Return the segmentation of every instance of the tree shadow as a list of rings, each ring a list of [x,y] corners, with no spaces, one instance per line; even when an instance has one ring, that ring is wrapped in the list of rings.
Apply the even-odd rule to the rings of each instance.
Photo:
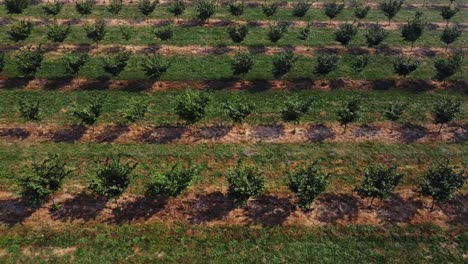
[[[464,226],[468,226],[468,194],[459,194],[461,195],[456,195],[454,199],[445,203],[441,204],[439,204],[440,209],[449,217],[449,223],[452,224],[460,224]]]
[[[371,84],[372,90],[389,90],[392,88],[396,87],[396,80],[390,79],[385,79],[381,80],[376,80],[372,81],[372,86]]]
[[[463,143],[467,141],[468,141],[468,124],[464,124],[462,125],[449,123],[447,126],[452,129],[453,137],[449,142],[452,143]]]
[[[317,198],[315,205],[314,210],[317,210],[318,214],[319,221],[326,223],[331,223],[333,224],[340,220],[351,221],[357,218],[359,212],[360,200],[356,197],[350,194],[340,193],[326,193]]]
[[[30,136],[31,133],[28,131],[22,128],[0,128],[0,138],[13,139],[23,140]]]
[[[187,131],[187,128],[183,126],[169,126],[165,127],[156,127],[145,131],[139,136],[139,140],[140,140],[146,143],[166,144],[177,140],[181,138],[183,134]]]
[[[28,84],[31,80],[31,78],[24,78],[19,77],[15,78],[10,78],[2,79],[0,83],[0,88],[5,89],[22,89],[28,85]]]
[[[386,225],[392,225],[402,223],[410,223],[419,209],[423,207],[422,201],[411,198],[406,200],[402,198],[399,194],[394,193],[388,200],[384,201],[382,206],[376,210],[376,212],[380,220]]]
[[[282,125],[261,125],[257,126],[252,129],[252,134],[255,139],[264,140],[274,139],[277,138],[281,137],[285,135],[285,130],[284,125],[280,124]]]
[[[214,192],[208,194],[198,195],[191,203],[190,208],[191,208],[189,220],[192,224],[200,224],[205,223],[216,220],[221,220],[229,214],[229,212],[235,209],[235,205],[233,201],[227,198],[223,193],[219,192]]]
[[[427,128],[423,127],[424,126],[414,124],[406,123],[399,129],[400,135],[400,139],[405,143],[412,143],[426,136],[428,132]]]
[[[371,137],[375,137],[381,130],[381,128],[377,126],[366,124],[362,124],[352,130],[352,132],[353,136],[358,137],[367,137],[367,138]]]
[[[55,220],[68,221],[73,221],[78,220],[89,221],[95,219],[99,214],[106,206],[107,200],[104,198],[95,196],[84,191],[71,198],[66,200],[60,204],[60,208],[58,210],[51,213],[51,218]]]
[[[326,125],[322,124],[311,124],[306,130],[305,134],[309,142],[314,143],[321,143],[328,139],[331,139],[335,137],[335,134],[332,129],[328,128]]]
[[[112,214],[113,216],[110,222],[120,224],[142,219],[146,220],[150,218],[157,213],[164,209],[167,203],[168,199],[163,197],[159,197],[157,198],[153,197],[149,197],[145,196],[136,198],[134,201],[126,202],[122,206],[112,209]]]
[[[87,129],[85,126],[81,125],[76,125],[68,128],[60,129],[56,131],[52,132],[52,134],[50,138],[53,142],[73,142],[77,141],[82,138],[85,133],[86,133]]]
[[[290,199],[267,195],[262,195],[249,202],[245,213],[252,223],[256,224],[260,224],[263,226],[277,226],[283,224],[287,220],[288,216],[296,210],[295,205],[291,203]]]
[[[39,206],[28,206],[24,200],[20,198],[15,198],[17,199],[0,200],[0,224],[4,224],[10,227],[14,226],[16,224],[21,224],[39,208]]]
[[[202,140],[219,140],[229,134],[230,131],[232,130],[233,126],[213,126],[211,127],[204,127],[199,130],[192,132],[192,135],[195,139],[195,141]]]
[[[130,130],[127,125],[107,125],[109,126],[105,126],[102,132],[96,136],[96,141],[99,143],[105,143],[105,142],[109,143],[114,141],[122,135],[126,133]]]

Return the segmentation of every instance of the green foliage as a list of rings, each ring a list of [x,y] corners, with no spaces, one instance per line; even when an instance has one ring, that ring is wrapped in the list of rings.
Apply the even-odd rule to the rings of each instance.
[[[27,121],[39,121],[40,119],[40,105],[39,100],[29,99],[25,97],[21,97],[19,101],[19,111],[22,118]]]
[[[348,45],[349,42],[354,38],[358,31],[357,27],[352,24],[349,23],[339,24],[339,28],[335,33],[335,40],[339,42],[343,45]]]
[[[85,105],[79,105],[76,103],[73,104],[71,109],[71,113],[72,115],[80,120],[80,124],[90,126],[94,124],[102,113],[103,104],[103,100],[101,98],[97,98],[93,101]]]
[[[337,69],[340,59],[337,55],[333,54],[318,53],[316,57],[317,63],[315,67],[314,72],[316,74],[325,75]]]
[[[154,11],[158,2],[160,1],[156,0],[139,0],[138,3],[138,8],[141,14],[142,14],[146,17]]]
[[[61,25],[56,22],[51,23],[53,24],[47,26],[48,29],[46,33],[46,38],[50,41],[56,43],[60,43],[64,41],[70,32],[70,26],[65,24]]]
[[[21,14],[28,6],[30,2],[30,0],[3,0],[4,4],[7,10],[7,13],[14,14]]]
[[[176,197],[188,188],[194,180],[201,177],[200,172],[201,174],[202,166],[195,166],[190,163],[186,166],[182,165],[182,163],[178,162],[170,168],[171,169],[164,173],[159,172],[159,171],[154,174],[151,181],[147,186],[146,194],[152,196],[172,197]]]
[[[394,72],[401,76],[405,77],[418,68],[420,64],[420,61],[411,57],[405,57],[401,56],[396,59],[393,63]]]
[[[176,17],[177,17],[181,15],[185,12],[186,6],[186,5],[185,1],[181,0],[173,0],[169,2],[167,10]]]
[[[356,73],[361,74],[368,65],[369,63],[369,55],[355,55],[354,57],[353,55],[353,60],[351,63],[351,65],[353,69]]]
[[[398,184],[399,184],[401,179],[404,175],[397,172],[397,168],[395,167],[386,168],[381,165],[367,167],[365,173],[365,178],[361,185],[354,190],[360,197],[365,198],[371,197],[371,206],[373,199],[377,198],[383,200],[389,198]]]
[[[433,200],[432,208],[434,206],[434,202],[445,202],[451,200],[455,197],[456,192],[460,190],[468,179],[464,174],[464,170],[458,170],[459,168],[450,166],[447,161],[446,163],[437,164],[428,169],[428,170],[422,177],[418,187],[418,193],[424,196],[431,196]]]
[[[123,7],[123,0],[111,0],[109,5],[106,7],[107,11],[114,15],[118,15],[121,11]]]
[[[464,54],[461,50],[453,55],[447,58],[440,58],[435,60],[434,63],[434,67],[436,70],[436,74],[435,78],[439,80],[443,81],[460,71],[461,71],[463,63]]]
[[[463,27],[458,24],[455,25],[451,27],[447,25],[444,29],[441,36],[441,41],[445,43],[447,46],[448,48],[448,45],[454,42],[461,36],[463,29]]]
[[[60,189],[64,180],[70,173],[66,168],[66,163],[56,155],[54,155],[49,157],[41,163],[33,163],[32,170],[18,180],[21,191],[21,196],[25,199],[32,205],[40,205],[48,200],[52,194]]]
[[[166,41],[172,38],[174,34],[174,29],[171,23],[157,28],[155,28],[154,33],[156,37],[163,41]]]
[[[234,75],[242,75],[244,76],[253,68],[254,64],[253,56],[248,52],[237,52],[233,57],[232,61],[231,62],[231,67]]]
[[[238,24],[234,24],[236,25],[229,26],[227,30],[229,35],[231,39],[234,43],[241,43],[245,38],[249,32],[249,28],[248,25],[244,24],[240,25]]]
[[[93,41],[97,44],[99,42],[103,40],[106,34],[106,25],[104,21],[105,20],[99,20],[95,21],[95,23],[90,25],[86,24],[84,26],[87,38]]]
[[[287,50],[273,56],[273,76],[278,79],[278,78],[282,78],[290,71],[291,71],[295,64],[298,58],[292,51],[288,50]]]
[[[227,183],[228,181],[228,188],[227,197],[235,202],[237,206],[241,207],[246,205],[249,198],[258,195],[262,193],[264,189],[264,178],[261,172],[254,166],[244,166],[241,160],[239,160],[234,168],[228,170]]]
[[[388,104],[385,108],[383,112],[383,116],[388,120],[394,122],[398,121],[404,112],[404,111],[406,108],[406,104],[403,103],[398,101],[396,101]]]
[[[459,101],[455,101],[454,99],[445,97],[436,101],[433,107],[432,112],[434,120],[434,124],[441,124],[441,126],[454,120],[457,115],[461,112],[461,104]]]
[[[384,27],[379,24],[371,24],[368,29],[368,30],[365,35],[366,41],[368,47],[375,47],[382,43],[387,37],[389,33],[388,31],[383,28]]]
[[[131,27],[127,26],[120,25],[119,28],[121,34],[123,39],[126,41],[129,41],[131,39],[132,35],[131,33],[132,31]]]
[[[29,37],[33,28],[33,23],[29,21],[25,20],[21,20],[11,25],[11,27],[7,30],[7,34],[8,34],[10,39],[16,42],[24,40]]]
[[[252,102],[248,101],[246,98],[242,98],[237,96],[225,101],[222,106],[226,115],[233,120],[234,123],[237,124],[243,123],[244,120],[251,114],[252,114],[255,109],[256,105]]]
[[[127,189],[131,182],[134,177],[132,173],[137,165],[137,163],[132,164],[128,163],[122,163],[119,158],[113,157],[106,159],[102,167],[98,168],[98,170],[90,176],[90,184],[89,188],[97,194],[105,197],[108,199],[114,199],[119,197]]]
[[[313,202],[317,196],[324,192],[329,183],[328,179],[328,175],[324,174],[321,169],[318,165],[318,162],[314,162],[306,167],[301,167],[293,171],[288,173],[288,181],[287,183],[288,187],[295,195],[296,204],[303,209],[310,209]]]
[[[206,109],[209,102],[209,98],[203,93],[199,91],[193,90],[187,90],[176,99],[176,106],[175,111],[178,116],[189,124],[193,124],[197,122],[203,118],[206,114]]]
[[[148,109],[149,103],[149,101],[142,98],[137,99],[133,97],[127,102],[126,106],[121,112],[122,117],[129,123],[134,123],[144,118],[145,115]]]
[[[217,0],[195,0],[194,4],[197,11],[198,12],[197,17],[203,22],[207,21],[210,17],[214,15],[216,11],[218,3]]]
[[[55,17],[56,16],[60,13],[63,7],[64,3],[56,0],[55,1],[51,3],[49,2],[42,6],[42,8],[45,14],[50,15]]]
[[[404,2],[404,0],[385,0],[381,5],[381,7],[380,7],[383,13],[388,19],[389,23],[396,15],[401,9],[402,6]]]
[[[67,53],[62,57],[63,65],[64,63],[66,73],[71,75],[75,75],[79,72],[81,68],[87,61],[89,57],[86,53]]]
[[[266,0],[262,5],[262,11],[265,16],[270,17],[274,15],[277,11],[277,10],[280,5],[280,3],[278,2],[274,2],[268,3]]]
[[[361,115],[361,111],[360,100],[353,98],[344,103],[342,107],[337,111],[337,115],[338,121],[339,121],[341,126],[344,126],[344,133],[346,129],[346,128],[349,123],[357,121],[360,117]]]
[[[459,12],[460,12],[460,8],[456,7],[452,8],[452,6],[450,5],[446,6],[443,6],[441,10],[441,14],[442,18],[448,22],[449,20]]]
[[[326,3],[325,6],[325,15],[331,20],[337,17],[340,12],[344,9],[344,4],[337,4],[335,0],[334,2]]]
[[[305,41],[306,40],[308,40],[310,36],[312,27],[312,25],[310,22],[303,28],[301,28],[299,29],[298,38]]]
[[[242,15],[244,12],[244,10],[245,6],[244,1],[233,0],[229,2],[228,9],[231,15],[238,17]]]
[[[417,11],[413,20],[407,22],[407,24],[403,25],[402,32],[401,31],[402,38],[406,41],[411,42],[412,47],[413,46],[415,41],[417,41],[421,36],[425,27],[426,23],[423,18],[423,14],[421,12]]]
[[[356,19],[360,20],[366,18],[370,10],[370,6],[368,5],[364,5],[361,3],[356,3],[354,6],[354,15]]]
[[[101,57],[100,60],[101,65],[106,73],[110,74],[115,77],[119,75],[125,68],[126,67],[131,55],[131,52],[124,49],[120,49],[114,56],[109,56]]]
[[[275,23],[269,26],[268,37],[269,38],[271,42],[275,43],[281,39],[286,32],[288,28],[288,25],[285,23]]]
[[[81,16],[85,16],[91,14],[93,8],[95,4],[95,1],[93,0],[79,0],[75,2],[75,9]]]
[[[283,107],[281,111],[281,116],[284,122],[291,122],[295,125],[299,124],[304,115],[308,113],[311,107],[313,101],[312,99],[304,100],[301,99],[296,95],[292,96],[290,96],[286,97],[284,103]]]
[[[34,76],[40,67],[42,63],[44,56],[44,52],[41,46],[34,48],[29,45],[24,48],[20,49],[14,57],[18,71],[25,76]]]
[[[308,1],[309,0],[299,0],[293,7],[293,8],[292,12],[293,16],[301,18],[304,17],[309,10],[311,5]]]
[[[156,56],[149,56],[145,58],[141,65],[142,66],[146,76],[150,78],[158,79],[169,69],[171,65],[170,61],[158,55],[154,55]]]

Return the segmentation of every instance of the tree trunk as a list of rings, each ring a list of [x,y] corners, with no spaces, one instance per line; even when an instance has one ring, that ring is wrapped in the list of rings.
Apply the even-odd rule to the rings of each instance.
[[[431,206],[430,210],[433,211],[435,203],[435,201],[433,197]]]
[[[444,124],[442,123],[439,128],[438,134],[440,135],[441,133],[442,128]]]
[[[369,209],[371,209],[373,204],[373,202],[375,198],[376,197],[372,197],[370,202]]]

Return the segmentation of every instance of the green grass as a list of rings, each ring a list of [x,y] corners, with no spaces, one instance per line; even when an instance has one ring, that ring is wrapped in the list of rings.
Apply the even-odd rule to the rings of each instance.
[[[77,228],[73,226],[63,227],[59,230],[49,229],[32,230],[28,227],[19,226],[11,230],[3,231],[0,237],[0,248],[6,249],[8,255],[0,258],[3,263],[45,262],[50,263],[117,263],[130,261],[140,263],[225,263],[380,263],[464,263],[463,255],[468,248],[467,242],[468,238],[463,228],[450,228],[446,230],[430,226],[386,227],[374,227],[362,226],[311,228],[303,227],[281,227],[267,228],[245,227],[207,227],[178,224],[168,227],[156,224],[137,226],[105,226],[101,225]],[[70,254],[60,257],[51,253],[54,248],[65,248],[77,246],[77,250]],[[30,257],[22,252],[25,247],[36,255]],[[137,247],[139,252],[135,253]]]

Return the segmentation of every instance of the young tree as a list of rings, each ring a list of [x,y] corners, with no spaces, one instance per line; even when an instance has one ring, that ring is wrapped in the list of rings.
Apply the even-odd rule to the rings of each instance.
[[[361,185],[353,190],[362,198],[371,198],[369,207],[371,207],[375,198],[382,200],[389,198],[398,184],[399,184],[401,179],[404,175],[397,172],[397,168],[395,167],[386,168],[381,165],[367,167],[365,173],[365,178]]]
[[[115,199],[122,195],[128,187],[135,176],[132,173],[138,163],[130,164],[132,163],[122,163],[119,158],[113,157],[111,158],[107,158],[101,168],[100,166],[97,171],[89,176],[90,180],[89,188],[94,192],[99,195],[103,196],[110,200]]]
[[[278,2],[274,2],[268,3],[266,0],[262,5],[262,11],[265,16],[270,17],[274,15],[277,11],[277,10],[280,5],[280,3]]]
[[[40,105],[39,100],[33,99],[28,99],[24,97],[21,97],[19,101],[19,111],[22,118],[27,121],[38,121],[41,119],[40,116]]]
[[[302,209],[309,210],[313,202],[317,196],[324,192],[327,187],[329,183],[327,174],[323,173],[319,166],[317,160],[306,167],[301,167],[293,171],[288,173],[288,177],[287,186],[295,195],[296,204]]]
[[[119,28],[121,34],[123,39],[126,41],[129,41],[131,39],[132,35],[131,33],[132,29],[131,27],[127,26],[120,25]]]
[[[61,25],[56,22],[55,22],[48,26],[47,27],[48,29],[46,33],[46,38],[50,41],[56,43],[60,43],[64,41],[70,32],[70,26],[65,24]]]
[[[149,0],[139,0],[138,3],[138,8],[140,12],[141,13],[146,17],[152,13],[155,9],[158,2],[158,0],[153,0],[155,1]]]
[[[33,23],[29,21],[25,20],[21,20],[12,25],[7,31],[7,35],[8,34],[10,39],[16,42],[25,40],[25,39],[29,37],[33,28]]]
[[[404,112],[406,108],[406,104],[396,101],[388,104],[385,108],[383,112],[383,116],[388,120],[391,121],[391,133],[393,130],[393,124],[399,120]]]
[[[75,2],[75,9],[81,16],[85,16],[90,15],[95,4],[95,1],[93,0],[79,0]]]
[[[458,24],[455,25],[451,27],[447,25],[444,29],[441,36],[441,41],[445,43],[446,45],[446,50],[448,49],[449,45],[450,44],[454,42],[461,36],[463,29],[463,27]]]
[[[238,160],[236,167],[228,170],[227,183],[228,181],[228,188],[227,197],[235,202],[238,207],[241,207],[246,205],[249,198],[258,195],[262,193],[264,189],[264,178],[261,172],[254,166],[243,166],[242,160]]]
[[[380,7],[384,15],[387,17],[390,26],[391,21],[401,9],[402,6],[404,2],[404,0],[385,0],[381,5],[381,7]]]
[[[12,14],[20,14],[28,7],[30,0],[3,0],[4,4],[7,10],[7,13]]]
[[[448,123],[454,120],[457,115],[461,112],[461,103],[451,98],[442,98],[435,102],[435,103],[432,110],[433,118],[434,118],[433,123],[436,124],[440,124],[439,130],[438,132],[440,135],[443,125]]]
[[[317,74],[321,75],[325,75],[337,69],[340,59],[337,55],[333,54],[318,53],[316,57],[317,65],[315,66],[314,73]]]
[[[424,21],[422,12],[417,11],[413,20],[409,21],[403,26],[401,34],[402,38],[406,41],[411,42],[411,50],[413,47],[415,42],[419,39],[423,32],[426,22]]]
[[[369,63],[369,55],[355,55],[354,57],[353,55],[353,60],[351,63],[351,65],[353,69],[357,74],[361,74],[368,65]]]
[[[172,0],[170,3],[169,1],[168,10],[176,19],[176,23],[177,21],[179,16],[183,14],[184,13],[186,8],[186,4],[184,0]]]
[[[96,23],[90,25],[86,24],[84,26],[87,38],[93,41],[98,45],[99,42],[103,40],[107,32],[106,27],[104,20],[98,20],[94,22]]]
[[[331,25],[331,21],[338,16],[340,12],[344,9],[344,4],[337,4],[336,1],[334,1],[325,4],[325,14],[329,19]]]
[[[174,29],[171,23],[157,28],[155,28],[154,32],[155,36],[161,40],[162,41],[166,41],[172,38],[174,34]]]
[[[282,78],[290,71],[291,71],[298,58],[292,51],[288,50],[275,55],[273,58],[273,76],[278,79]]]
[[[357,27],[352,24],[348,23],[344,23],[344,24],[339,25],[339,29],[335,32],[335,40],[345,46],[349,44],[350,41],[354,38],[358,31]]]
[[[14,57],[17,67],[18,71],[25,76],[34,76],[39,69],[42,63],[44,56],[44,52],[41,46],[34,48],[30,45],[29,45],[19,51]]]
[[[293,16],[301,18],[304,17],[309,10],[311,5],[308,1],[309,0],[299,0],[293,7],[293,8],[292,12]]]
[[[245,75],[249,72],[250,72],[254,65],[254,63],[253,56],[248,52],[241,52],[241,51],[236,53],[233,57],[231,61],[231,68],[234,76],[235,75],[242,75],[242,80],[245,80]]]
[[[146,194],[150,196],[160,196],[165,198],[170,197],[176,197],[186,190],[192,183],[196,179],[201,177],[202,166],[194,166],[191,162],[186,166],[179,162],[178,162],[172,166],[171,169],[166,172],[162,173],[159,171],[154,174],[150,182],[147,186]]]
[[[238,17],[242,15],[244,12],[245,5],[243,0],[241,1],[236,0],[232,0],[229,2],[228,9],[231,15]]]
[[[70,173],[70,171],[66,169],[66,163],[56,155],[52,155],[42,162],[40,163],[37,162],[33,163],[32,168],[28,173],[19,179],[19,183],[21,190],[21,196],[25,199],[32,205],[38,206],[45,202],[57,191],[61,188],[64,180]],[[54,207],[56,209],[55,201],[53,201]]]
[[[115,56],[111,56],[101,57],[100,60],[101,65],[106,73],[110,74],[115,77],[119,75],[125,68],[126,67],[131,55],[131,52],[124,49],[120,49]]]
[[[337,116],[338,120],[340,123],[340,125],[344,127],[343,132],[344,134],[346,131],[347,125],[352,122],[356,121],[360,118],[361,114],[361,110],[360,101],[357,99],[352,98],[344,103],[342,107],[337,111]]]
[[[443,6],[441,10],[441,15],[444,20],[446,20],[447,25],[448,24],[451,18],[457,14],[460,10],[460,8],[456,7],[452,8],[451,4],[447,6]]]
[[[218,5],[217,0],[195,0],[194,4],[196,9],[198,13],[197,16],[203,23],[208,22],[209,24],[209,18],[215,14]]]
[[[231,39],[234,43],[239,44],[243,41],[248,34],[249,33],[249,29],[248,25],[244,24],[240,25],[238,24],[234,24],[236,25],[229,26],[227,30],[229,35]]]
[[[63,7],[64,3],[56,0],[53,2],[52,3],[48,2],[44,5],[42,7],[43,10],[46,15],[50,15],[56,17],[61,11]]]
[[[169,69],[171,65],[170,61],[158,55],[154,55],[156,56],[150,56],[145,58],[141,64],[145,73],[145,75],[149,78],[159,80],[164,73]]]
[[[75,117],[80,120],[80,125],[90,126],[94,125],[101,114],[102,112],[103,105],[103,101],[101,98],[97,98],[93,101],[85,105],[79,105],[76,103],[73,104],[71,108],[71,114]]]
[[[107,8],[106,8],[108,12],[114,15],[118,15],[121,11],[123,7],[123,0],[111,0],[109,6],[108,4]]]
[[[209,97],[203,93],[199,91],[193,90],[186,90],[183,94],[177,97],[176,102],[175,113],[188,124],[193,124],[201,120],[206,114],[206,109],[209,102]]]
[[[296,131],[296,127],[300,122],[300,121],[309,111],[311,107],[313,100],[311,99],[306,100],[302,100],[296,95],[294,96],[290,96],[286,97],[284,103],[283,107],[281,111],[281,116],[284,122],[292,122],[294,126],[293,133],[297,132]]]
[[[445,80],[461,70],[462,69],[464,54],[461,50],[453,55],[445,59],[443,58],[436,59],[434,62],[434,67],[436,70],[436,74],[435,78],[441,81],[445,81]]]
[[[406,76],[417,69],[420,64],[420,61],[412,58],[411,57],[407,57],[399,56],[393,63],[394,72],[398,74],[400,76],[404,76],[406,79]]]
[[[354,16],[357,20],[361,20],[367,17],[368,14],[370,10],[370,6],[368,5],[363,5],[363,4],[358,2],[354,4]]]
[[[370,25],[367,32],[366,32],[365,36],[368,47],[376,47],[382,43],[387,37],[389,33],[388,31],[383,28],[384,27],[379,24],[375,23]]]
[[[309,39],[312,29],[312,25],[309,21],[305,27],[299,29],[298,38],[305,41]]]
[[[89,57],[86,53],[66,53],[62,58],[65,70],[66,73],[72,75],[76,75],[87,61]]]
[[[270,25],[268,33],[268,38],[269,38],[271,42],[275,43],[279,41],[283,36],[286,32],[288,28],[288,25],[285,23],[275,23]]]
[[[134,123],[144,118],[145,115],[148,109],[149,103],[149,101],[143,98],[139,98],[131,97],[127,102],[126,107],[121,111],[121,115],[129,124]]]
[[[243,98],[236,96],[224,102],[222,106],[224,110],[224,113],[230,118],[231,118],[234,124],[242,124],[247,117],[251,114],[252,114],[255,109],[256,105],[253,102],[249,101],[245,98]]]
[[[428,169],[428,170],[422,177],[418,187],[418,193],[424,196],[432,196],[432,201],[431,210],[433,210],[435,202],[445,202],[450,200],[455,197],[456,192],[460,190],[468,179],[464,174],[464,170],[458,170],[459,168],[450,166],[447,161],[446,163],[437,164]]]

